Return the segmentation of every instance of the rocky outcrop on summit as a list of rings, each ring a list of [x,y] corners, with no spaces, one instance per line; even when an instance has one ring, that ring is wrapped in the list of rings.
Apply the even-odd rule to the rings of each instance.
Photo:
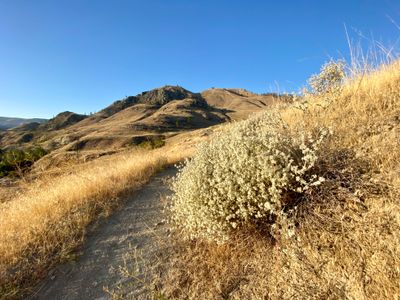
[[[196,99],[199,101],[199,105],[206,105],[205,101],[201,102],[202,98],[200,94],[193,93],[179,86],[163,86],[165,87],[158,88],[148,91],[143,92],[135,96],[129,96],[121,100],[116,101],[112,104],[104,109],[95,114],[91,119],[97,120],[107,118],[127,108],[137,104],[144,104],[152,106],[160,107],[172,101],[177,100],[182,100],[188,98]]]
[[[142,103],[151,105],[162,106],[174,100],[182,100],[187,98],[191,98],[200,100],[202,99],[201,94],[193,93],[179,86],[163,86],[165,87],[155,89],[141,93],[140,95],[137,95],[138,103]]]

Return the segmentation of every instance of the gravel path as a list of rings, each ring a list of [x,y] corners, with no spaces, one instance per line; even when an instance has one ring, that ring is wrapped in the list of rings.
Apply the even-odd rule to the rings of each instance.
[[[54,269],[35,292],[26,299],[72,300],[111,299],[111,296],[104,292],[104,287],[113,290],[126,283],[128,279],[120,274],[119,267],[123,265],[127,254],[134,253],[136,248],[141,254],[140,259],[142,263],[152,259],[156,249],[156,240],[167,235],[167,229],[162,220],[163,198],[170,193],[166,181],[175,174],[176,170],[171,168],[158,174],[147,184],[126,201],[121,209],[105,220],[89,235],[82,250],[82,255],[74,262],[69,262]],[[143,288],[138,280],[135,286],[130,286],[129,299],[141,299]]]

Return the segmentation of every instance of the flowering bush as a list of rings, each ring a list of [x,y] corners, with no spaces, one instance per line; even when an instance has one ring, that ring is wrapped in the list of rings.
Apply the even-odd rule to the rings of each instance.
[[[229,131],[216,134],[209,143],[202,143],[193,159],[187,161],[185,165],[179,171],[172,185],[173,192],[171,209],[173,221],[190,237],[202,237],[213,240],[222,241],[226,240],[234,229],[262,220],[273,220],[283,213],[285,206],[292,202],[289,196],[303,193],[311,187],[321,184],[325,179],[312,172],[320,145],[329,132],[323,129],[317,132],[307,134],[300,132],[292,133],[277,115],[264,114],[230,126]]]
[[[312,94],[336,93],[340,91],[343,81],[345,77],[345,69],[346,63],[342,60],[338,60],[336,61],[332,60],[322,66],[319,74],[311,76],[308,82],[312,89]]]

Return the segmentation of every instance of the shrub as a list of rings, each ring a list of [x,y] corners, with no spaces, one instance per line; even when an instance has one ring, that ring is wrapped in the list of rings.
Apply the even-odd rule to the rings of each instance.
[[[154,138],[147,139],[146,141],[141,142],[138,146],[145,149],[155,149],[163,147],[165,144],[165,142],[164,138],[158,137]]]
[[[40,147],[34,147],[36,148],[32,148],[25,151],[25,159],[31,162],[34,162],[38,160],[47,154],[46,150]]]
[[[180,169],[172,185],[174,193],[171,206],[172,220],[189,237],[200,237],[221,242],[227,239],[233,230],[247,225],[267,222],[273,225],[271,229],[289,206],[293,205],[295,198],[313,186],[319,185],[325,180],[317,174],[313,174],[313,168],[318,157],[319,146],[328,134],[328,130],[323,129],[307,134],[303,132],[291,132],[278,115],[264,114],[234,125],[227,131],[216,135],[210,142],[201,145],[193,159],[186,162],[185,166]]]
[[[19,149],[0,150],[0,178],[8,175],[20,175],[30,167],[34,162],[38,160],[42,157],[48,153],[42,148],[40,147],[33,148],[23,150]]]
[[[311,76],[308,82],[313,91],[310,91],[314,94],[318,94],[335,93],[340,91],[343,81],[345,77],[345,62],[342,60],[338,60],[336,61],[332,60],[322,66],[320,70],[320,73],[315,75]]]

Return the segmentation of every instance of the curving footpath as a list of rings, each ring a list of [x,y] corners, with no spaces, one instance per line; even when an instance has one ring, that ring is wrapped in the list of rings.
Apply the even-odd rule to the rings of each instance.
[[[104,220],[100,224],[88,237],[81,251],[81,256],[74,262],[69,262],[55,268],[36,290],[28,299],[74,300],[111,299],[110,295],[104,291],[105,286],[109,290],[113,290],[124,284],[128,279],[121,274],[119,267],[123,265],[127,254],[133,253],[136,248],[141,254],[140,261],[150,261],[155,254],[157,239],[166,236],[168,230],[162,221],[163,198],[170,193],[166,180],[176,174],[176,169],[170,168],[160,173],[151,179],[149,183],[144,186],[126,201],[122,207],[110,217]],[[136,299],[141,298],[142,288],[139,281],[129,288],[129,298]]]

